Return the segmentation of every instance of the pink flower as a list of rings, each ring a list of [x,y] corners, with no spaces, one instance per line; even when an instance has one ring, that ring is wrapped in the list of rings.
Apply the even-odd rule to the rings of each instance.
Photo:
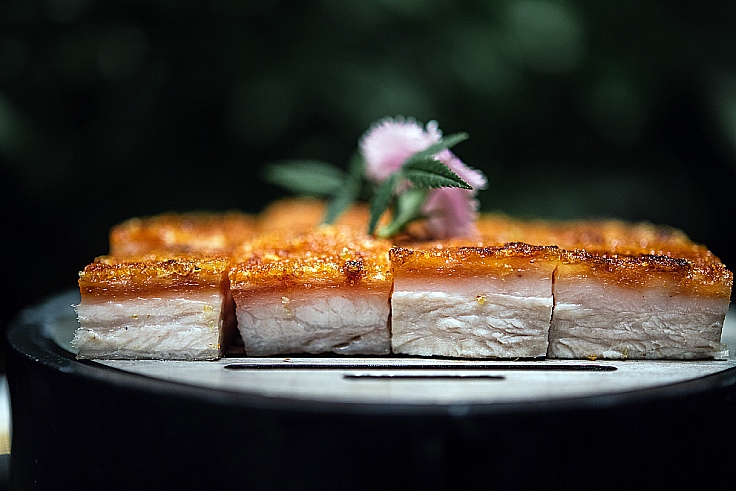
[[[394,118],[386,118],[373,125],[360,141],[360,149],[366,161],[366,173],[369,179],[380,182],[399,169],[409,156],[440,141],[442,134],[436,121],[430,121],[424,128],[413,119]],[[470,185],[473,189],[446,188],[432,189],[421,211],[429,217],[426,223],[429,233],[436,238],[446,238],[456,236],[469,236],[475,232],[475,221],[477,217],[478,203],[476,198],[477,190],[485,188],[488,182],[482,172],[469,167],[448,149],[437,154],[436,157]]]
[[[425,130],[413,119],[404,120],[403,118],[385,118],[372,126],[360,141],[360,149],[366,161],[366,173],[369,179],[380,182],[399,169],[404,162],[410,155],[427,148],[432,144],[440,141],[442,135],[437,128],[436,123],[430,122]]]

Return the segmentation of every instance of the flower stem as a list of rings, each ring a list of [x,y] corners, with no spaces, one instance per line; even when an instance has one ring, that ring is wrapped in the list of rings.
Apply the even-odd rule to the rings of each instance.
[[[396,197],[395,204],[395,211],[390,223],[384,226],[379,229],[377,235],[382,238],[390,237],[400,232],[405,226],[414,221],[423,217],[421,210],[429,192],[428,188],[410,187]]]

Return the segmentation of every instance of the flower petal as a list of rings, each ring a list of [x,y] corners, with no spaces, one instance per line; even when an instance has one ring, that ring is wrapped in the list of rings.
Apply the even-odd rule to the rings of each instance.
[[[366,173],[369,179],[379,182],[384,180],[392,173],[398,170],[407,158],[413,154],[426,148],[440,140],[441,134],[436,128],[430,132],[424,130],[414,119],[392,118],[385,118],[372,126],[361,139],[360,148],[366,162]]]
[[[433,238],[439,239],[453,237],[470,237],[476,233],[475,223],[478,213],[479,203],[474,197],[475,191],[453,188],[439,188],[431,191],[422,209],[423,213],[428,216],[426,223],[426,229]]]

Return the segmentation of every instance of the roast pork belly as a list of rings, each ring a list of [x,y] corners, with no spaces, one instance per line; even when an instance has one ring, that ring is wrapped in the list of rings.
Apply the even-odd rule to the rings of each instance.
[[[212,211],[168,212],[150,216],[130,218],[112,227],[109,234],[110,256],[133,256],[157,251],[211,253],[229,253],[236,246],[253,238],[260,233],[280,231],[293,231],[309,232],[317,228],[325,217],[327,205],[322,199],[306,198],[286,198],[274,201],[257,214],[248,214],[234,210],[218,212]],[[369,212],[366,205],[353,205],[340,216],[335,225],[352,227],[363,232],[367,227]]]
[[[361,203],[348,209],[334,226],[320,226],[327,204],[316,199],[296,198],[276,201],[259,214],[192,212],[131,219],[111,229],[110,255],[98,258],[80,274],[81,303],[76,307],[81,326],[73,339],[81,358],[143,358],[210,359],[219,357],[228,346],[255,356],[299,353],[388,354],[474,358],[578,358],[693,359],[726,356],[720,337],[731,294],[733,275],[712,252],[675,228],[616,220],[531,221],[488,212],[478,216],[476,236],[433,242],[422,235],[421,221],[390,242],[365,234],[369,211]]]
[[[389,308],[392,283],[388,258],[390,243],[373,238],[350,227],[323,226],[306,233],[277,232],[266,234],[244,244],[233,252],[230,284],[236,307],[237,322],[247,355],[260,356],[295,353],[326,353],[376,355],[390,353]]]
[[[522,242],[538,245],[556,246],[562,249],[571,250],[583,249],[589,252],[605,254],[658,254],[663,255],[676,253],[680,254],[688,248],[694,247],[700,249],[683,231],[668,226],[658,225],[647,222],[628,222],[616,219],[559,220],[524,219],[497,213],[484,213],[479,216],[477,223],[480,240],[488,245],[512,242]]]
[[[680,250],[671,247],[660,254],[612,254],[582,250],[568,251],[564,254],[555,274],[554,289],[555,306],[550,331],[549,358],[663,359],[689,359],[716,358],[728,355],[725,345],[720,342],[724,321],[729,306],[733,275],[723,264],[704,247],[691,244]]]
[[[112,227],[109,235],[110,249],[109,254],[115,256],[133,256],[158,251],[208,253],[227,253],[236,245],[254,236],[258,230],[258,220],[255,216],[235,211],[216,212],[195,211],[182,213],[164,213],[152,216],[131,218]]]
[[[220,358],[224,345],[231,342],[235,329],[234,305],[230,293],[227,273],[228,261],[226,257],[195,254],[176,254],[166,252],[135,256],[103,256],[86,266],[79,276],[81,300],[75,307],[79,323],[72,342],[77,349],[79,358],[117,359],[155,359],[206,360]]]
[[[667,226],[611,220],[544,221],[518,219],[499,214],[482,214],[478,221],[478,237],[421,246],[393,248],[391,254],[395,285],[392,300],[392,347],[398,353],[468,357],[519,357],[639,359],[695,359],[728,355],[720,339],[730,300],[733,275],[705,246],[695,243],[681,231]]]
[[[261,232],[269,232],[282,231],[307,233],[313,231],[323,223],[327,210],[327,202],[320,199],[308,197],[281,198],[267,205],[258,216],[258,225]],[[339,215],[334,222],[334,226],[354,228],[358,233],[367,231],[370,213],[367,203],[354,203]]]
[[[516,220],[500,215],[487,215],[478,222],[485,240],[521,240],[564,248],[553,277],[554,309],[550,328],[548,358],[664,359],[695,359],[728,356],[720,340],[724,321],[729,307],[733,275],[717,257],[703,245],[695,243],[682,231],[671,227],[643,222],[632,223],[614,219],[558,221]]]
[[[510,243],[499,246],[450,246],[435,245],[391,248],[390,255],[394,278],[394,289],[392,297],[392,349],[394,353],[413,355],[476,358],[538,358],[547,355],[548,336],[553,304],[552,279],[560,253],[557,247],[534,246],[522,243]]]

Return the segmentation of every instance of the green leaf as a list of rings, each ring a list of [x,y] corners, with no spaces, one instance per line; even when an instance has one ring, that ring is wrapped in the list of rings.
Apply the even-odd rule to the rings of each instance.
[[[468,139],[468,133],[457,133],[440,139],[440,141],[430,146],[426,149],[412,154],[405,162],[405,164],[412,162],[414,160],[421,160],[427,157],[431,157],[444,150],[451,148],[457,144]]]
[[[456,174],[445,164],[431,157],[422,157],[424,158],[408,160],[402,167],[402,176],[416,186],[429,188],[452,187],[467,189],[472,189],[472,187]]]
[[[340,169],[326,162],[315,160],[305,159],[301,160],[287,160],[271,163],[264,167],[263,176],[266,181],[284,188],[296,194],[301,194],[319,196],[328,196],[336,192],[342,185],[345,179],[345,173]]]
[[[394,172],[387,178],[383,182],[378,188],[371,201],[370,206],[370,217],[368,231],[369,234],[373,234],[379,219],[388,208],[392,201],[395,190],[401,179],[400,172]]]
[[[349,162],[347,176],[344,181],[337,189],[328,203],[323,223],[328,224],[334,223],[341,214],[356,201],[362,189],[365,164],[364,158],[359,152],[355,152]]]

